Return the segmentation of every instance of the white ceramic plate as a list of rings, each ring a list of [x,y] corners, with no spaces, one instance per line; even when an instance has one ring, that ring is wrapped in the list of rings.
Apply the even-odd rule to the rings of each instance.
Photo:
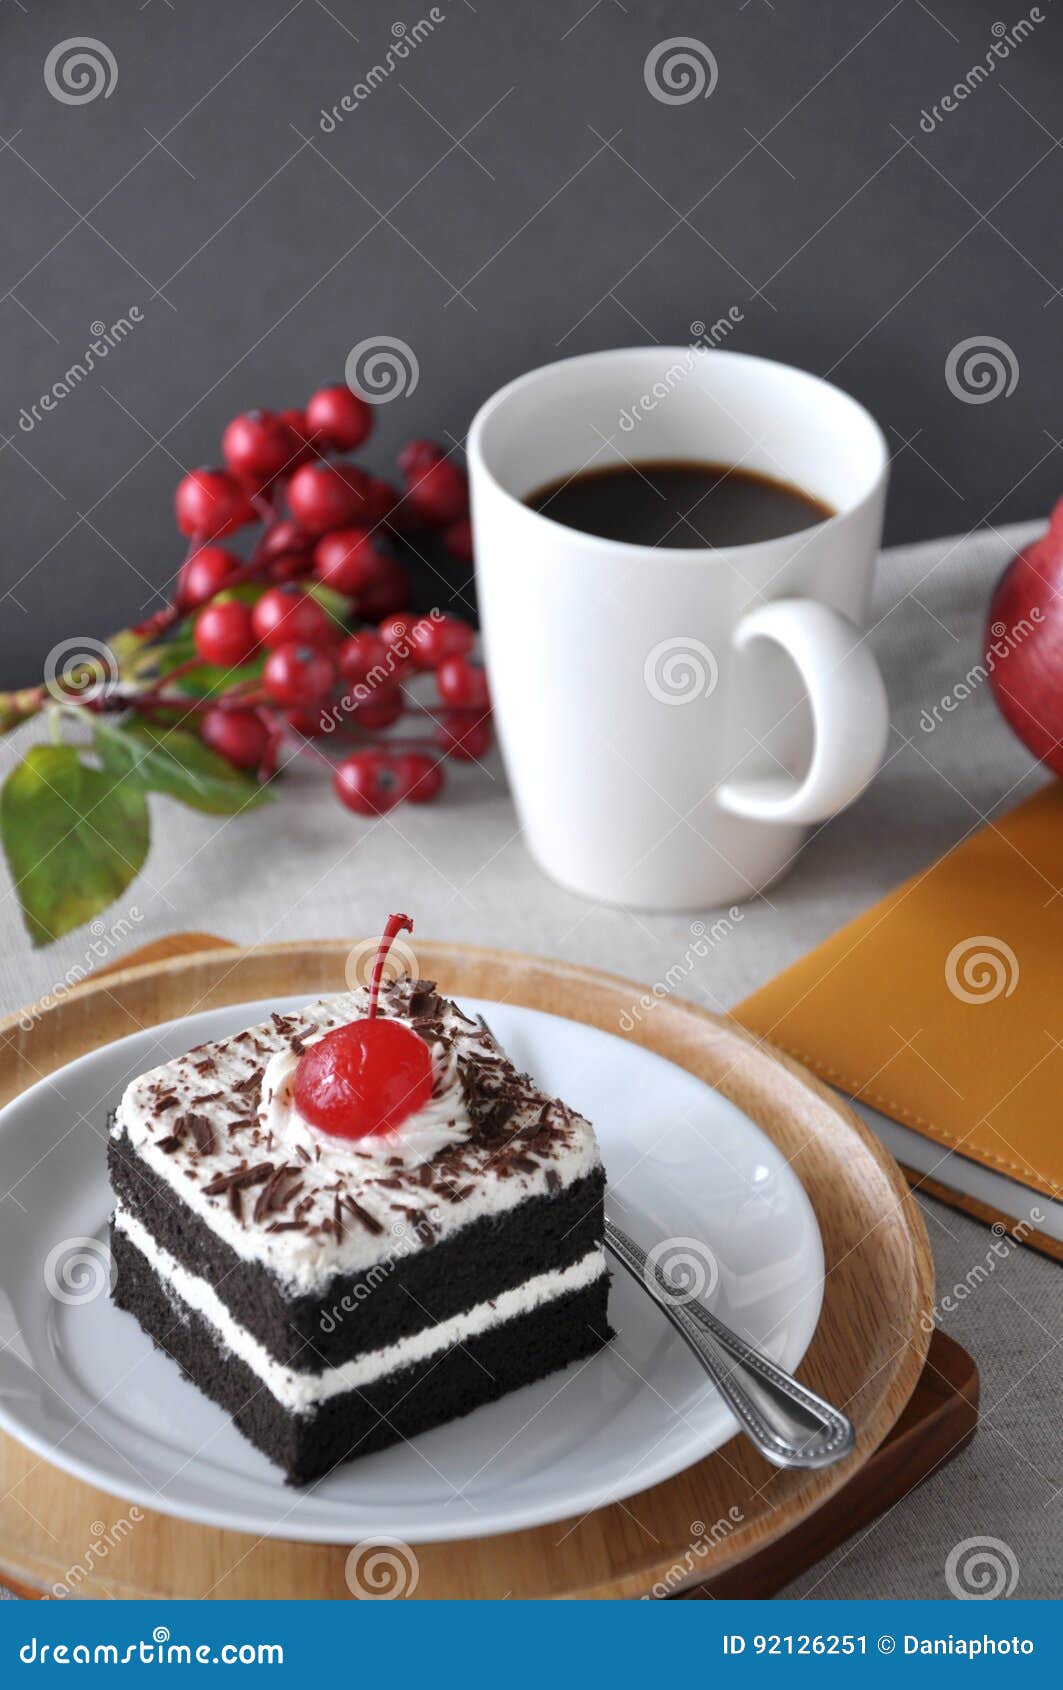
[[[0,1115],[0,1192],[6,1193],[0,1230],[0,1425],[49,1461],[116,1496],[183,1518],[260,1535],[344,1544],[389,1533],[412,1543],[479,1536],[582,1514],[659,1482],[714,1450],[735,1434],[735,1422],[686,1349],[641,1289],[617,1269],[609,1307],[617,1338],[604,1353],[406,1444],[357,1460],[302,1492],[287,1487],[279,1474],[108,1299],[106,1243],[110,1197],[105,1164],[105,1119],[130,1077],[170,1057],[307,1001],[301,997],[221,1008],[133,1035],[83,1056],[24,1093]],[[683,1069],[618,1037],[554,1016],[508,1004],[465,1000],[485,1017],[517,1063],[596,1123],[610,1182],[610,1211],[646,1247],[666,1239],[695,1240],[695,1256],[707,1245],[719,1267],[708,1300],[722,1317],[790,1370],[801,1360],[815,1328],[822,1299],[822,1247],[816,1220],[801,1186],[778,1150],[739,1110]]]

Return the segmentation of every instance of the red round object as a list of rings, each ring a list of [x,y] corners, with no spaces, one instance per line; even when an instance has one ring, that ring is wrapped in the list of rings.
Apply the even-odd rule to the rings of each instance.
[[[483,667],[464,654],[446,657],[436,670],[436,685],[441,700],[445,704],[456,709],[470,709],[485,712],[491,707],[486,675]]]
[[[311,554],[314,544],[314,537],[303,529],[291,519],[285,518],[274,523],[260,541],[260,554],[265,560],[281,554],[300,553]]]
[[[434,614],[417,619],[410,631],[413,660],[418,668],[428,670],[435,669],[448,657],[466,655],[475,644],[475,636],[471,627],[460,619],[447,615]]]
[[[447,755],[461,761],[479,761],[489,749],[493,738],[491,719],[489,715],[477,718],[454,712],[447,712],[439,720],[438,738]]]
[[[253,710],[225,709],[215,706],[204,713],[200,725],[200,732],[204,743],[235,767],[248,771],[257,770],[263,758],[270,735],[266,726]]]
[[[252,611],[252,623],[257,640],[271,649],[292,641],[301,645],[325,647],[335,643],[341,631],[322,606],[303,588],[295,584],[270,587],[255,604]]]
[[[413,439],[404,445],[398,453],[397,461],[398,467],[404,479],[408,481],[416,477],[419,472],[445,457],[445,450],[439,443],[426,439]]]
[[[343,384],[336,384],[323,387],[314,393],[304,409],[309,434],[318,447],[344,451],[353,450],[362,445],[371,432],[373,423],[372,407]]]
[[[1026,748],[1057,775],[1063,776],[1063,506],[1057,504],[1048,533],[1016,555],[1002,575],[991,598],[987,619],[985,665],[995,699],[1006,721]]]
[[[391,726],[403,716],[404,700],[401,688],[395,685],[382,685],[374,688],[363,697],[353,701],[351,707],[354,720],[361,727],[367,729],[383,729]]]
[[[297,467],[288,484],[287,495],[292,515],[300,526],[315,537],[331,530],[349,525],[357,520],[363,503],[362,498],[340,467],[330,463],[317,461]]]
[[[318,541],[314,554],[314,572],[318,579],[343,594],[357,596],[387,574],[389,557],[365,528],[344,528],[326,534]]]
[[[379,578],[358,595],[358,608],[360,616],[368,621],[378,621],[401,611],[409,602],[412,592],[410,578],[406,570],[397,560],[387,557],[385,560],[387,567],[381,570]]]
[[[309,707],[297,707],[286,712],[285,718],[288,725],[294,732],[305,738],[317,738],[330,731],[335,719],[319,705],[316,709]]]
[[[304,410],[296,408],[285,408],[278,413],[281,420],[289,430],[292,437],[293,453],[291,467],[311,460],[316,455],[308,437],[309,433]]]
[[[468,485],[466,476],[459,466],[449,459],[443,458],[419,468],[409,482],[403,508],[417,521],[428,527],[448,528],[465,516],[468,510]]]
[[[406,797],[407,789],[397,757],[382,749],[367,749],[353,753],[338,764],[333,776],[333,789],[340,802],[353,811],[365,815],[379,815],[387,813]]]
[[[257,518],[241,484],[225,469],[200,467],[185,475],[176,488],[174,499],[175,518],[179,531],[188,538],[203,541],[219,539]]]
[[[308,1048],[301,1057],[295,1075],[294,1096],[299,1115],[324,1133],[355,1140],[394,1131],[403,1120],[423,1107],[432,1095],[434,1080],[430,1050],[418,1035],[400,1022],[378,1016],[337,1027]]]
[[[384,684],[397,679],[402,670],[375,629],[363,629],[344,640],[336,654],[341,677],[353,686],[365,686],[372,680],[374,684]]]
[[[194,630],[194,641],[197,654],[202,661],[225,668],[236,668],[248,660],[255,649],[256,642],[249,606],[235,600],[210,604],[197,615]]]
[[[268,560],[267,569],[270,580],[282,585],[303,580],[311,574],[313,563],[312,554],[307,552],[278,553]]]
[[[264,485],[293,464],[297,450],[297,442],[288,426],[281,417],[269,411],[254,410],[239,415],[232,419],[223,432],[221,445],[223,457],[232,473],[256,486]]]
[[[201,548],[185,562],[179,573],[177,589],[177,602],[182,609],[191,610],[203,605],[225,586],[227,582],[242,565],[239,555],[219,546],[209,545]]]
[[[367,527],[373,528],[386,523],[402,499],[402,493],[390,483],[380,478],[370,476],[365,490],[366,508],[363,519]]]
[[[270,698],[285,708],[309,706],[325,701],[333,687],[337,673],[332,658],[319,648],[301,645],[293,640],[277,646],[267,657],[263,672],[263,685]]]
[[[429,803],[436,799],[442,790],[445,777],[441,758],[426,753],[410,752],[397,757],[400,778],[406,786],[406,800],[412,803]]]
[[[468,564],[473,563],[473,538],[471,521],[466,517],[454,523],[445,530],[443,537],[448,553],[456,561]]]

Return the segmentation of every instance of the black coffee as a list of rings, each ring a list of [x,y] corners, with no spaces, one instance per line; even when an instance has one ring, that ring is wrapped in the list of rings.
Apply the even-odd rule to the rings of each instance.
[[[835,514],[828,505],[797,487],[745,469],[721,464],[670,460],[589,470],[552,482],[526,498],[529,507],[564,525],[606,539],[646,546],[676,548],[726,547],[774,539],[809,527]]]

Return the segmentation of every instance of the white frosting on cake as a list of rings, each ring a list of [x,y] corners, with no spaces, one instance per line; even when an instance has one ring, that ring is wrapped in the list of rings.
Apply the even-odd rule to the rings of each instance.
[[[364,1387],[403,1368],[428,1359],[508,1321],[525,1316],[543,1304],[591,1284],[607,1270],[603,1250],[597,1246],[568,1268],[547,1272],[445,1321],[427,1325],[416,1333],[350,1361],[315,1372],[298,1371],[275,1359],[232,1315],[206,1280],[192,1274],[161,1248],[140,1221],[119,1204],[114,1217],[115,1226],[143,1256],[179,1303],[201,1315],[214,1329],[220,1345],[245,1363],[283,1407],[293,1413],[307,1413],[334,1395]]]
[[[423,1109],[378,1141],[339,1139],[316,1132],[291,1108],[286,1084],[302,1047],[325,1031],[365,1015],[369,995],[364,991],[319,1001],[231,1037],[200,1047],[133,1080],[116,1111],[114,1133],[127,1134],[135,1151],[159,1179],[243,1259],[259,1262],[275,1274],[287,1295],[322,1293],[336,1274],[356,1274],[377,1263],[439,1241],[484,1216],[507,1212],[529,1197],[561,1189],[600,1166],[600,1156],[591,1126],[517,1075],[485,1025],[445,999],[435,1000],[436,1041],[430,1045],[436,1082],[433,1097]],[[521,1090],[502,1134],[486,1132],[469,1112],[462,1077],[470,1065],[479,1069],[490,1094],[493,1076]],[[406,984],[383,992],[379,1012],[416,1026]],[[424,1164],[443,1147],[461,1152],[458,1171],[423,1185]],[[254,1176],[231,1205],[229,1193],[207,1188],[249,1172]],[[289,1169],[274,1196],[262,1168]],[[544,1113],[553,1125],[545,1140],[530,1142]],[[514,1166],[511,1148],[522,1152]]]

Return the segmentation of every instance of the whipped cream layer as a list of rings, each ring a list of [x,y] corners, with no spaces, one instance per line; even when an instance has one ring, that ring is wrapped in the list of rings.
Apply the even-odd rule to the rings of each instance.
[[[381,993],[380,1013],[405,1022],[430,1047],[435,1083],[433,1095],[423,1110],[372,1144],[319,1133],[293,1111],[285,1084],[306,1044],[330,1029],[367,1014],[367,991],[319,1000],[292,1014],[276,1016],[230,1038],[206,1044],[133,1080],[122,1097],[113,1125],[156,1176],[244,1260],[259,1262],[275,1275],[287,1295],[322,1293],[337,1275],[356,1275],[376,1263],[433,1245],[483,1216],[506,1212],[532,1196],[555,1192],[600,1166],[600,1157],[591,1125],[516,1071],[483,1022],[469,1017],[426,982],[402,981]]]
[[[276,1360],[232,1315],[206,1280],[192,1274],[161,1248],[139,1220],[119,1205],[114,1214],[114,1225],[146,1259],[171,1296],[203,1317],[215,1331],[219,1345],[247,1365],[282,1406],[292,1413],[308,1413],[333,1396],[361,1388],[402,1369],[428,1359],[509,1321],[529,1314],[543,1304],[587,1286],[607,1271],[603,1250],[598,1246],[567,1268],[547,1272],[447,1320],[428,1325],[419,1332],[350,1361],[315,1373],[298,1371]]]

